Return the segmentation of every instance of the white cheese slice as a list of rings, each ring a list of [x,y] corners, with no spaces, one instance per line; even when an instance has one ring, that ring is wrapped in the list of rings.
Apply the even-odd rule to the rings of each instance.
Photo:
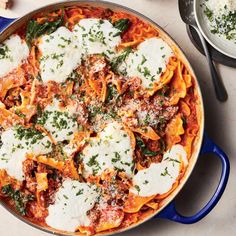
[[[161,163],[152,163],[149,168],[142,170],[138,171],[138,173],[134,176],[133,181],[133,186],[130,190],[130,192],[143,197],[151,196],[157,194],[163,194],[169,191],[179,175],[181,166],[181,164],[187,165],[188,163],[186,151],[184,150],[183,146],[178,144],[179,145],[174,145],[171,149],[164,154],[163,159]]]
[[[59,27],[53,34],[43,36],[38,46],[42,54],[40,61],[40,71],[43,82],[54,81],[61,83],[65,81],[73,71],[75,69],[80,65],[81,61],[81,49],[78,41],[72,32],[65,27]]]
[[[85,55],[96,54],[100,54],[105,53],[108,57],[112,57],[115,53],[116,46],[118,46],[119,45],[121,41],[121,37],[119,35],[120,31],[113,26],[108,20],[105,20],[90,18],[86,19],[83,19],[75,26],[73,30],[74,34],[78,37],[79,42],[83,45],[80,46],[83,48],[83,54]]]
[[[47,119],[44,125],[45,129],[50,133],[56,142],[60,142],[65,140],[69,140],[73,137],[74,131],[75,133],[78,128],[78,126],[75,118],[71,117],[70,117],[68,113],[64,112],[57,111],[49,112],[46,111],[47,117]]]
[[[23,181],[24,175],[22,168],[22,164],[25,159],[26,153],[32,153],[36,155],[46,154],[52,151],[51,143],[48,137],[43,134],[36,131],[32,129],[25,129],[21,127],[14,127],[3,132],[1,136],[2,145],[0,149],[0,169],[5,169],[9,175],[15,178],[20,181]]]
[[[0,44],[0,78],[6,75],[15,69],[19,66],[28,58],[29,54],[29,49],[25,41],[21,39],[18,35],[12,35],[11,37],[3,42],[3,44]]]
[[[78,129],[78,124],[75,117],[65,108],[66,109],[60,109],[58,100],[54,99],[52,103],[53,104],[48,105],[45,110],[42,117],[38,118],[38,122],[44,126],[44,127],[51,135],[56,142],[60,142],[66,140],[70,140]]]
[[[171,56],[173,56],[173,52],[169,45],[161,38],[151,38],[147,39],[138,46],[137,50],[129,54],[126,61],[127,68],[126,71],[128,76],[133,77],[137,77],[141,79],[143,87],[149,89],[153,87],[154,83],[157,83],[160,79],[162,72],[165,72],[168,63]]]
[[[74,232],[80,226],[90,226],[90,220],[87,215],[87,212],[92,209],[97,200],[99,196],[99,190],[94,185],[90,185],[86,183],[82,183],[74,180],[66,179],[61,186],[56,194],[55,199],[55,204],[48,206],[48,215],[46,219],[46,223],[50,226],[57,229],[70,232]]]
[[[73,100],[68,100],[66,105],[61,105],[60,103],[64,104],[63,103],[62,100],[55,98],[51,101],[53,102],[49,105],[48,105],[46,109],[49,111],[55,111],[57,110],[62,112],[66,112],[71,116],[76,116],[81,115],[82,112],[81,107],[83,103],[75,99]]]
[[[83,174],[86,178],[90,175],[99,175],[106,169],[114,169],[123,170],[129,177],[133,174],[132,168],[133,170],[133,150],[131,144],[130,136],[128,134],[124,129],[121,124],[117,123],[118,122],[114,122],[108,124],[100,134],[95,138],[91,138],[89,143],[82,152],[82,158],[84,165],[84,169]]]

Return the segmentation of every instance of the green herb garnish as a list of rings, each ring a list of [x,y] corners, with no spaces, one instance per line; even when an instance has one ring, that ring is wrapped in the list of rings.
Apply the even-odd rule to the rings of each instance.
[[[116,28],[120,31],[114,35],[113,36],[115,37],[123,33],[129,28],[130,24],[131,23],[129,19],[120,19],[118,20],[113,24],[115,28]]]
[[[141,138],[138,136],[136,136],[136,142],[137,146],[141,149],[142,154],[149,157],[155,156],[162,153],[164,151],[165,147],[166,146],[162,143],[165,141],[159,141],[161,142],[160,144],[161,146],[160,151],[157,152],[149,150],[142,139],[143,138]]]
[[[54,21],[47,21],[44,23],[40,24],[35,20],[30,20],[27,26],[26,31],[26,40],[28,45],[31,45],[33,40],[43,35],[44,34],[50,34],[52,33],[63,24],[64,20],[64,12],[59,18]]]
[[[40,140],[44,138],[44,135],[42,133],[35,129],[31,128],[25,128],[21,126],[15,126],[16,133],[15,136],[18,140],[23,140],[21,139],[29,140],[30,145],[31,144],[35,144],[38,140]]]
[[[27,194],[29,195],[24,194],[18,190],[14,190],[12,186],[10,184],[8,185],[3,186],[1,190],[3,194],[7,197],[11,198],[14,202],[16,210],[22,215],[26,215],[26,208],[27,204],[29,201],[33,201],[35,197],[33,196],[35,195]]]
[[[132,52],[132,48],[130,47],[126,47],[128,48],[125,48],[123,52],[118,56],[114,58],[111,62],[111,69],[115,72],[120,72],[121,74],[125,74],[125,72],[121,72],[119,71],[119,67],[122,63],[123,62],[124,62],[128,55]]]
[[[115,156],[115,157],[110,160],[114,163],[115,162],[117,162],[121,160],[121,157],[119,153],[118,152],[114,152]]]
[[[108,84],[107,89],[107,93],[106,102],[108,102],[112,101],[112,100],[117,98],[118,96],[118,94],[117,90],[115,86],[111,84]]]
[[[8,54],[10,50],[9,49],[7,45],[2,45],[0,48],[0,59],[4,59],[9,58],[9,55]]]
[[[84,190],[82,189],[80,189],[76,194],[76,196],[82,195]]]

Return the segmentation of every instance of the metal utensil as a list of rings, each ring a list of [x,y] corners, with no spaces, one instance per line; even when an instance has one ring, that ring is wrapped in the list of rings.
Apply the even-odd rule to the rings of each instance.
[[[228,95],[223,83],[221,79],[220,79],[212,60],[211,56],[209,52],[207,43],[198,28],[197,25],[195,18],[194,11],[194,1],[196,0],[180,0],[178,1],[179,5],[179,9],[182,20],[187,24],[191,26],[195,29],[198,34],[204,49],[208,64],[210,68],[211,75],[217,99],[222,102],[226,101],[228,99]]]

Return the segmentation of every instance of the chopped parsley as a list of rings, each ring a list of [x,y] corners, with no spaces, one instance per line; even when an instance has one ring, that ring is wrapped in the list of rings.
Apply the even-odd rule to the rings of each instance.
[[[132,51],[132,48],[130,47],[126,47],[128,48],[125,48],[121,54],[113,59],[111,62],[111,68],[114,72],[118,72],[124,75],[127,73],[124,71],[120,71],[119,68],[120,66],[125,60]]]
[[[145,56],[143,54],[142,56],[142,60],[141,65],[143,65],[147,60]]]
[[[84,190],[85,189],[80,189],[76,194],[76,196],[82,195]]]
[[[97,160],[95,159],[100,155],[98,154],[92,156],[87,164],[89,167],[95,166],[99,166],[99,164]]]
[[[150,114],[147,113],[144,120],[143,121],[144,126],[145,125],[149,125],[151,121],[151,119]]]
[[[10,58],[9,53],[10,51],[7,45],[3,45],[1,46],[0,47],[0,60],[3,59],[9,59]]]
[[[53,127],[60,131],[62,130],[71,128],[71,125],[73,128],[76,124],[76,120],[72,117],[66,112],[54,111],[44,111],[41,116],[39,116],[37,120],[37,124],[44,125],[49,122],[52,126]],[[66,135],[70,135],[69,133]]]
[[[34,195],[29,194],[27,195],[23,193],[19,190],[16,190],[9,184],[2,187],[1,192],[7,197],[11,198],[13,200],[16,210],[22,215],[26,215],[26,207],[28,202],[34,200]]]
[[[136,185],[133,187],[137,190],[138,194],[140,191],[140,187],[137,185]]]
[[[168,169],[169,168],[165,167],[165,170],[162,174],[161,172],[161,176],[170,176],[171,178],[171,176],[168,171]]]
[[[136,143],[139,148],[140,148],[143,155],[148,156],[150,157],[155,156],[159,154],[159,152],[155,152],[148,149],[142,139],[143,138],[141,138],[138,136],[136,136]]]
[[[20,140],[24,139],[28,141],[28,144],[33,144],[38,143],[36,142],[44,138],[44,135],[40,132],[37,130],[33,128],[25,128],[21,126],[15,126],[15,132],[16,130],[15,137],[19,140]]]
[[[111,84],[108,84],[107,89],[107,93],[106,102],[109,102],[113,100],[113,99],[117,99],[118,95],[118,94],[117,90],[115,86]]]
[[[121,160],[121,157],[119,153],[118,152],[114,152],[115,156],[115,157],[110,160],[113,162],[117,162]]]
[[[157,73],[158,75],[162,73],[162,69],[163,68],[159,67]]]
[[[145,66],[142,70],[141,66],[138,66],[137,68],[138,72],[139,72],[144,75],[144,77],[152,76],[151,75],[150,70],[146,67]]]
[[[98,154],[94,155],[89,159],[89,160],[87,164],[87,166],[92,167],[93,176],[94,175],[96,175],[101,167],[100,168],[99,163],[96,159],[98,156]]]
[[[213,12],[214,11],[212,11],[206,6],[205,10],[204,11],[205,16],[206,15],[210,22],[211,21],[212,23],[213,19],[213,14],[214,16]]]
[[[95,33],[94,31],[94,34],[92,30],[90,30],[89,35],[89,36],[88,40],[92,42],[99,42],[105,45],[106,45],[105,38],[103,31],[99,31]]]

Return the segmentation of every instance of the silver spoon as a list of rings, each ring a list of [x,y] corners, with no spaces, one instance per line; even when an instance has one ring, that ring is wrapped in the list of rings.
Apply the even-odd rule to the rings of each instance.
[[[223,83],[222,82],[218,75],[214,64],[213,64],[211,56],[208,49],[208,46],[204,38],[198,28],[197,25],[194,14],[194,0],[179,0],[179,9],[182,20],[187,24],[191,26],[195,29],[198,34],[202,44],[207,60],[208,64],[210,68],[211,75],[217,99],[222,102],[226,101],[228,99],[228,95]]]

